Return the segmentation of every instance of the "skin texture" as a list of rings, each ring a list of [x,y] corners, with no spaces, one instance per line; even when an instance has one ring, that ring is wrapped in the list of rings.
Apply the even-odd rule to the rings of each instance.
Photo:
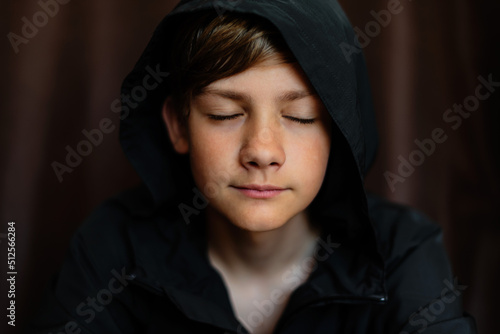
[[[189,154],[195,183],[209,201],[206,216],[209,259],[226,281],[237,316],[255,333],[266,333],[271,331],[295,286],[288,286],[283,278],[291,267],[312,256],[319,232],[312,227],[306,209],[318,193],[325,175],[330,149],[331,118],[298,65],[273,61],[266,61],[239,74],[213,82],[191,101],[186,129],[178,119],[171,100],[167,99],[164,106],[163,115],[174,149],[181,154]],[[255,308],[253,301],[266,300],[275,288],[283,292],[282,302],[273,311],[260,326],[249,325],[245,320]],[[278,190],[259,190],[263,185]],[[310,273],[305,273],[299,278],[302,283]]]

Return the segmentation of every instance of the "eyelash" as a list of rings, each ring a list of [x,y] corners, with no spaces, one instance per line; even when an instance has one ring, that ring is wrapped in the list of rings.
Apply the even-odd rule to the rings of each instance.
[[[217,121],[233,120],[242,115],[240,114],[236,114],[232,115],[208,115],[210,119]],[[298,118],[290,116],[284,116],[285,118],[297,123],[304,124],[311,124],[315,122],[315,119],[308,119]]]
[[[292,121],[302,124],[311,124],[315,122],[315,119],[308,119],[298,118],[290,116],[283,116],[286,118]]]
[[[235,114],[233,115],[208,115],[209,118],[213,120],[220,121],[236,119],[238,117],[242,115],[240,114]]]

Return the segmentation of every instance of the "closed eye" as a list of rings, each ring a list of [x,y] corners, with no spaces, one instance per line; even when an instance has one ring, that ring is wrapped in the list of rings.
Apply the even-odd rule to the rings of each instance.
[[[234,114],[232,115],[208,115],[209,118],[213,120],[220,121],[236,119],[238,117],[242,115],[243,114]]]
[[[311,124],[315,122],[315,120],[314,118],[310,119],[306,118],[299,118],[291,116],[282,116],[285,118],[298,123],[303,124]]]

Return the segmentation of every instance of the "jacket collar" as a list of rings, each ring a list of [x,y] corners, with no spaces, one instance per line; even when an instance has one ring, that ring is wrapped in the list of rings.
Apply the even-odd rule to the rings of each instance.
[[[163,213],[150,222],[131,225],[128,232],[133,251],[134,265],[131,273],[136,284],[154,293],[168,297],[175,306],[191,320],[208,324],[232,331],[240,325],[233,312],[227,290],[220,275],[211,265],[206,254],[206,243],[201,216],[187,225],[180,219],[167,223]],[[317,265],[305,283],[297,288],[292,295],[283,316],[285,318],[305,305],[326,300],[339,303],[383,303],[387,298],[384,282],[384,270],[376,264],[370,262],[346,245],[334,241],[332,235],[324,234],[318,241],[318,246],[314,256]],[[296,272],[287,277],[292,280]],[[149,247],[142,247],[145,243]]]

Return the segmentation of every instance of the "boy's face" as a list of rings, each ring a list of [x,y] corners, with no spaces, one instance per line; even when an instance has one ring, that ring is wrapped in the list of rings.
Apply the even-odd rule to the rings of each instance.
[[[245,230],[254,231],[266,231],[278,228],[305,210],[318,193],[324,178],[330,150],[330,133],[331,119],[320,100],[315,94],[298,65],[266,62],[233,76],[213,82],[191,101],[186,132],[179,132],[178,136],[169,134],[178,153],[189,153],[193,176],[196,184],[209,201],[209,212]],[[169,122],[176,122],[175,118],[164,117],[171,133]]]

